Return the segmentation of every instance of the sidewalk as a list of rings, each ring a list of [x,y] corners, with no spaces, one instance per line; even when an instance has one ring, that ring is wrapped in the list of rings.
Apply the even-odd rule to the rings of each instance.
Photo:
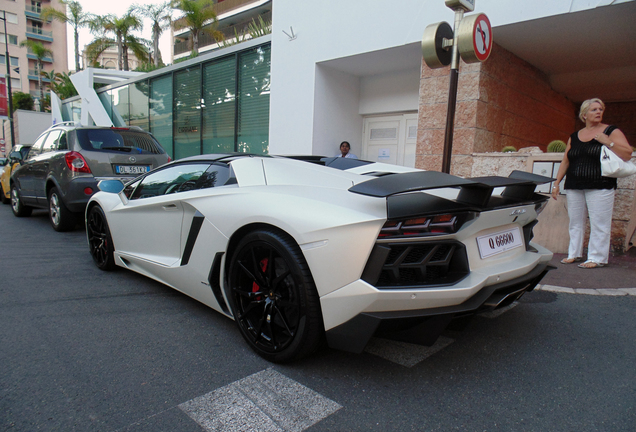
[[[583,269],[578,267],[579,263],[569,264],[560,264],[561,259],[566,258],[568,254],[555,254],[551,262],[557,269],[548,272],[537,288],[545,290],[586,294],[607,295],[636,295],[636,248],[631,248],[625,255],[610,255],[609,265],[601,268],[591,269]]]

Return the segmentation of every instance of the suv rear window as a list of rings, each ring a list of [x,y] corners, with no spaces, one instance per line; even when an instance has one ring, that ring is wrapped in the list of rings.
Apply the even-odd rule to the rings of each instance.
[[[78,129],[76,132],[81,147],[85,150],[123,152],[143,154],[160,154],[165,153],[161,147],[153,138],[150,134],[140,131],[121,129]]]

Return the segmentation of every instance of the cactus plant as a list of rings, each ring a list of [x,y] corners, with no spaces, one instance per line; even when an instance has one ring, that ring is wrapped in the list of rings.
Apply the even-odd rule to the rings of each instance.
[[[555,140],[551,142],[550,142],[548,146],[547,147],[547,152],[556,152],[561,153],[559,152],[564,152],[566,148],[566,143],[560,140]]]
[[[515,152],[518,150],[513,146],[505,146],[502,150],[503,153],[511,152]]]

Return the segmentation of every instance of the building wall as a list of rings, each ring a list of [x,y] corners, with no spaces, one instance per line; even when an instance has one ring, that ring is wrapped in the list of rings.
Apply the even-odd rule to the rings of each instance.
[[[314,153],[312,139],[321,135],[313,130],[317,125],[314,120],[316,77],[316,65],[322,62],[390,49],[420,42],[423,32],[427,25],[441,21],[453,22],[453,12],[440,1],[404,0],[395,3],[382,0],[349,1],[325,0],[318,3],[293,0],[276,0],[276,6],[273,10],[272,55],[272,93],[270,109],[270,149],[272,153]],[[581,0],[539,0],[531,2],[519,0],[480,0],[477,4],[477,11],[487,13],[493,27],[596,7],[597,3]],[[289,33],[292,28],[297,38],[290,40],[284,32]],[[294,101],[293,111],[289,109],[289,101]],[[544,133],[545,139],[552,134]]]
[[[488,60],[482,63],[467,64],[462,62],[460,66],[453,143],[453,157],[451,161],[451,173],[464,176],[469,175],[472,162],[471,153],[499,152],[506,146],[514,146],[517,150],[527,147],[538,147],[544,151],[552,140],[559,139],[565,141],[575,128],[575,107],[569,100],[552,89],[546,76],[534,67],[495,44]],[[449,82],[449,68],[431,69],[422,63],[416,166],[426,169],[440,170],[443,153]]]

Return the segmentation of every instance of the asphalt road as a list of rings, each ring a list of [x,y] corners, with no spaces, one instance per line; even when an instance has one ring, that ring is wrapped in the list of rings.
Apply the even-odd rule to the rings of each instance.
[[[524,296],[515,307],[497,316],[475,318],[463,331],[447,331],[437,348],[422,352],[419,347],[377,342],[371,351],[356,355],[325,349],[303,361],[287,365],[275,365],[262,360],[245,345],[232,321],[174,290],[129,271],[101,272],[93,265],[82,228],[70,233],[54,233],[43,211],[22,219],[14,218],[8,206],[0,204],[0,431],[27,431],[281,431],[633,431],[636,420],[636,296],[589,296],[537,291]]]

